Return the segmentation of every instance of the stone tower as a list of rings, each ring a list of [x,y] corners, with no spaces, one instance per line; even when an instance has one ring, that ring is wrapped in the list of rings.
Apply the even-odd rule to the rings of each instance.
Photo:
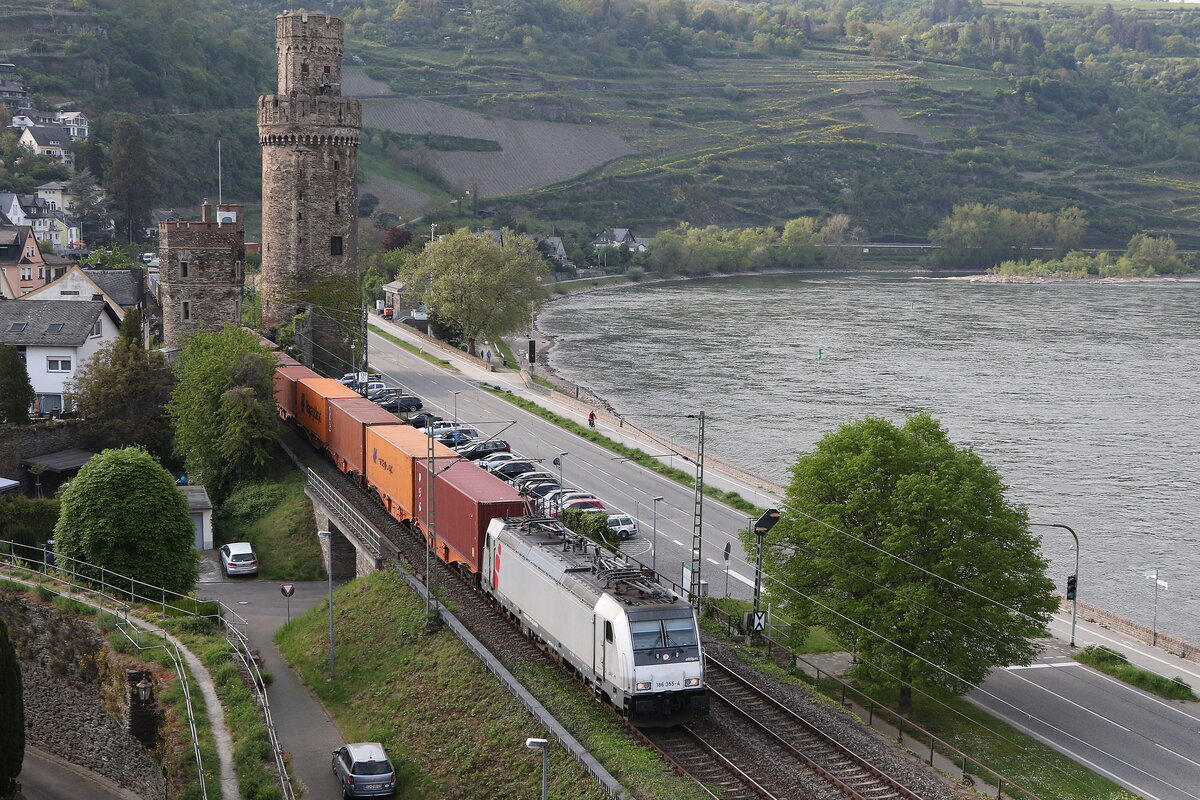
[[[276,332],[300,313],[309,313],[308,324],[297,325],[297,339],[309,361],[328,374],[346,372],[360,331],[361,305],[358,288],[357,241],[357,154],[361,125],[361,105],[356,99],[341,97],[341,65],[344,29],[340,17],[286,12],[275,19],[279,93],[259,97],[257,115],[262,153],[262,330]]]
[[[158,223],[160,268],[159,289],[163,312],[164,340],[167,347],[182,347],[188,336],[198,330],[218,330],[226,323],[241,324],[241,305],[244,281],[243,268],[245,248],[244,244],[243,205],[218,204],[214,217],[213,208],[206,199],[201,208],[201,221],[167,221]]]

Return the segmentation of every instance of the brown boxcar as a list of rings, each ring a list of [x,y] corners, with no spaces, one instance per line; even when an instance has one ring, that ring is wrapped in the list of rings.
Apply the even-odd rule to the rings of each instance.
[[[376,426],[367,427],[365,433],[366,476],[368,487],[377,492],[389,514],[395,518],[404,521],[413,519],[415,513],[414,494],[414,462],[426,460],[430,439],[423,432],[408,425]],[[434,455],[436,462],[443,465],[452,463],[459,458],[457,453],[434,441]]]
[[[355,391],[332,379],[319,377],[307,378],[298,379],[296,389],[295,414],[300,423],[309,433],[311,438],[323,447],[328,440],[330,422],[329,417],[328,400],[336,398],[355,398],[359,396]]]
[[[289,419],[296,416],[297,391],[296,386],[297,382],[302,379],[315,379],[321,376],[305,366],[280,366],[275,369],[274,376],[275,398],[278,405],[280,418]]]
[[[424,460],[415,463],[415,496],[417,520],[428,534],[432,512],[436,511],[434,531],[438,556],[448,563],[463,563],[473,574],[479,571],[484,536],[492,518],[524,516],[530,513],[526,502],[512,486],[472,463],[464,461],[452,463],[449,467],[436,465],[432,507],[427,500],[428,470]]]
[[[404,424],[394,415],[363,397],[329,399],[328,403],[329,431],[326,447],[338,468],[344,472],[364,473],[366,462],[366,432],[369,427]]]

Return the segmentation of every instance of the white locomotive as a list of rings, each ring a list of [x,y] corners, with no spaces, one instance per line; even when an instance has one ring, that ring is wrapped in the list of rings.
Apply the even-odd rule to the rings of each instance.
[[[638,725],[671,724],[708,707],[700,642],[693,608],[625,560],[566,528],[559,520],[537,517],[493,519],[487,529],[480,575],[483,590],[520,623],[523,630],[569,664],[595,692]]]

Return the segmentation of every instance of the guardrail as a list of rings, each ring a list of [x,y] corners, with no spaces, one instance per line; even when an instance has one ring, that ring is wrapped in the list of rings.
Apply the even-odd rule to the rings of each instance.
[[[207,798],[203,768],[186,674],[177,646],[164,629],[145,629],[129,621],[130,603],[141,603],[152,608],[156,606],[165,618],[169,610],[174,614],[210,619],[220,625],[225,639],[250,678],[250,690],[262,712],[280,781],[282,800],[296,800],[272,716],[263,677],[246,632],[248,621],[219,601],[203,601],[111,571],[100,565],[57,555],[45,548],[0,539],[0,568],[30,570],[65,586],[69,597],[76,593],[96,599],[96,607],[119,618],[118,628],[138,649],[151,649],[140,643],[141,631],[161,635],[165,644],[152,647],[163,647],[171,657],[183,688],[202,798]],[[201,613],[202,606],[215,607],[219,613]],[[130,628],[137,631],[137,637],[130,637]]]
[[[384,558],[385,550],[383,540],[371,524],[323,479],[311,468],[305,469],[308,486],[327,509],[343,523],[341,530],[343,534],[353,535],[377,558]]]

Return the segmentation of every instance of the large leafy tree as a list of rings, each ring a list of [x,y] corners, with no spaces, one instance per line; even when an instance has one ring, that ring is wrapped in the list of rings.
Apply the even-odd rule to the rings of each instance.
[[[0,344],[0,422],[15,424],[26,424],[30,421],[28,411],[37,397],[30,382],[27,370],[15,347],[5,344]]]
[[[982,681],[994,666],[1029,663],[1039,650],[1034,642],[1057,604],[1024,509],[1008,501],[999,475],[970,449],[956,448],[938,422],[925,413],[910,416],[901,428],[876,416],[848,424],[826,436],[794,465],[783,517],[765,541],[765,563],[779,583],[770,593],[774,604],[808,625],[822,625],[858,653],[857,673],[865,679],[899,690],[901,709],[910,708],[913,688],[961,693]]]
[[[119,220],[119,224],[128,242],[141,241],[151,219],[151,213],[156,197],[154,178],[155,171],[147,154],[142,128],[135,120],[126,119],[118,122],[115,128],[111,150],[111,164],[106,172],[105,185],[113,201]]]
[[[140,445],[157,454],[165,454],[170,443],[171,427],[165,410],[173,385],[173,375],[162,354],[143,348],[136,326],[137,311],[131,311],[122,325],[122,335],[116,340],[102,346],[91,359],[81,364],[69,388],[81,421],[81,432],[92,449],[101,449],[130,445]]]
[[[187,469],[220,497],[239,480],[250,476],[266,463],[274,439],[275,413],[273,374],[274,356],[251,331],[228,325],[218,332],[198,332],[188,340],[175,366],[177,383],[168,406],[168,413],[175,426],[175,451],[184,460]]]
[[[194,531],[186,500],[175,484],[174,477],[143,449],[135,447],[102,451],[88,462],[62,493],[59,520],[55,528],[55,552],[61,556],[80,560],[179,593],[188,593],[194,586],[197,570],[194,548]],[[89,575],[89,567],[78,567],[80,573]]]
[[[24,732],[23,688],[20,664],[5,621],[0,616],[0,797],[8,796],[13,780],[20,774],[23,763],[25,741]]]
[[[484,334],[497,338],[528,326],[537,305],[546,295],[540,279],[547,275],[547,267],[532,239],[504,229],[501,242],[486,235],[477,235],[466,229],[460,229],[431,243],[418,255],[403,260],[399,265],[397,277],[411,288],[411,294],[423,302],[441,318],[458,323],[473,353],[475,340]]]

